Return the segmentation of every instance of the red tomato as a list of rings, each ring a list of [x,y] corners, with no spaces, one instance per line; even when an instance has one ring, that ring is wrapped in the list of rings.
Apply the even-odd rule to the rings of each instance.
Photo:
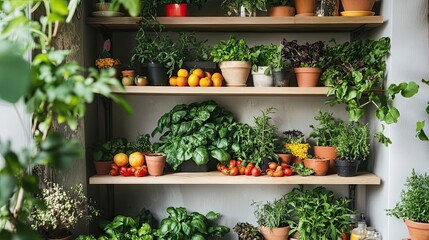
[[[131,167],[127,168],[127,175],[130,176],[134,175],[134,174],[136,170],[134,167]]]
[[[238,159],[237,161],[236,159],[236,164],[237,166],[241,166],[242,160]]]
[[[261,175],[261,171],[260,168],[256,167],[254,168],[253,168],[251,172],[252,174],[252,176],[260,176]]]
[[[127,176],[127,168],[124,166],[123,165],[120,169],[120,171],[119,171],[122,176]]]
[[[247,164],[249,165],[245,166],[248,167],[254,168],[254,163],[251,162]]]
[[[221,171],[221,173],[225,175],[229,175],[229,170],[227,168],[223,168]]]
[[[286,163],[281,163],[281,167],[284,169],[288,168],[290,166]]]
[[[111,169],[119,170],[119,166],[118,168],[117,164],[113,163],[111,165]]]
[[[114,176],[118,176],[119,174],[118,169],[111,169],[109,173],[109,175]]]
[[[277,167],[279,165],[275,162],[269,162],[269,169],[275,170]]]
[[[237,167],[236,166],[236,160],[230,160],[229,163],[229,168]]]
[[[249,175],[248,176],[252,175],[252,171],[253,167],[246,167],[245,170],[245,175]]]
[[[289,168],[285,168],[283,171],[285,176],[291,176],[292,174],[292,170]]]
[[[230,176],[234,176],[238,175],[239,171],[237,167],[233,167],[229,169],[229,174]]]
[[[275,171],[273,174],[274,177],[283,177],[284,176],[284,172],[281,170],[279,171]]]
[[[225,168],[225,165],[221,163],[218,163],[217,166],[217,170],[220,171],[224,168]]]
[[[138,177],[142,177],[147,175],[147,168],[145,167],[140,167],[136,169],[134,173],[134,176]]]
[[[245,173],[245,169],[247,169],[243,166],[240,166],[239,169],[239,175],[244,175]]]

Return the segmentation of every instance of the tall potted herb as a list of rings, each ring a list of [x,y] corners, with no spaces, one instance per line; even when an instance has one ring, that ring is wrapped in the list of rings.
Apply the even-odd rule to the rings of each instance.
[[[339,128],[338,135],[334,138],[333,143],[335,147],[337,155],[335,161],[335,165],[338,175],[344,177],[356,176],[359,163],[366,160],[370,152],[369,135],[369,131],[368,126],[363,124],[359,122],[351,122],[349,123],[340,123]]]
[[[292,0],[267,0],[268,9],[268,15],[273,17],[277,17],[294,16],[295,14],[295,10],[294,5]]]
[[[213,61],[218,63],[226,82],[226,86],[236,86],[243,87],[247,86],[247,81],[250,71],[252,63],[258,56],[258,52],[251,52],[249,47],[244,39],[237,39],[232,34],[228,40],[222,40],[217,44],[215,44],[211,52],[211,54]]]
[[[283,39],[284,51],[285,57],[291,61],[295,71],[298,84],[298,87],[313,87],[317,86],[320,75],[322,72],[323,59],[324,43],[320,41],[312,43],[308,43],[301,45],[297,44],[297,40],[289,41],[287,39]]]
[[[285,59],[284,54],[284,50],[283,52],[284,46],[280,43],[277,47],[273,56],[271,59],[271,63],[273,79],[273,83],[275,87],[286,87],[289,85],[290,79],[290,62]]]
[[[253,83],[255,87],[268,87],[273,86],[272,65],[273,60],[276,54],[277,46],[272,44],[268,45],[260,45],[252,47],[251,51],[259,55],[253,63],[252,68]]]
[[[404,221],[407,226],[411,239],[416,240],[424,240],[429,239],[429,215],[427,214],[429,211],[429,206],[427,202],[429,198],[429,177],[427,173],[421,174],[417,174],[413,168],[412,175],[408,177],[405,185],[406,189],[401,191],[401,200],[397,203],[395,207],[391,209],[387,209],[387,215],[395,217],[399,219],[404,219]]]
[[[167,17],[183,17],[187,16],[187,8],[188,4],[192,4],[196,5],[200,7],[202,4],[206,2],[206,0],[160,0],[159,3],[163,5],[165,5],[165,12]]]

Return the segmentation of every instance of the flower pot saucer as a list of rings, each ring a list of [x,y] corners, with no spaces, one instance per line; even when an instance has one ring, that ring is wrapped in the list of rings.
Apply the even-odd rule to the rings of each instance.
[[[227,87],[247,87],[247,85],[245,84],[226,84]]]
[[[375,12],[369,11],[345,11],[341,12],[341,15],[344,16],[371,16],[375,15]]]
[[[297,17],[304,16],[315,16],[315,13],[302,13],[294,15]]]
[[[112,11],[96,11],[91,13],[93,14],[91,15],[98,17],[117,17],[124,16],[124,13]]]

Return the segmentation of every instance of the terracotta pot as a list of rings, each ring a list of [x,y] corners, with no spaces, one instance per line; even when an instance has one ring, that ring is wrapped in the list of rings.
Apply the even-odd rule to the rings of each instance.
[[[303,162],[303,159],[299,158],[300,157],[293,156],[292,159],[292,164],[295,163],[299,164]]]
[[[277,155],[279,158],[281,162],[282,163],[286,163],[287,165],[291,165],[291,161],[293,156],[292,154],[281,153],[277,153]]]
[[[276,17],[294,16],[295,14],[295,8],[290,6],[277,6],[275,7],[271,7],[269,10],[269,16]]]
[[[329,165],[328,174],[335,174],[336,172],[334,159],[335,159],[337,155],[334,147],[330,146],[314,146],[314,156],[320,158],[326,158],[330,160]]]
[[[296,12],[297,12],[296,16],[314,16],[315,14],[315,0],[295,0],[294,3],[295,1]]]
[[[288,238],[290,228],[289,226],[280,228],[274,228],[270,229],[263,226],[260,226],[260,231],[263,236],[265,240],[287,240]]]
[[[374,5],[375,1],[376,0],[341,0],[344,10],[345,11],[371,11]]]
[[[131,77],[129,78],[134,78],[135,76],[135,70],[124,70],[122,71],[121,72],[123,77],[126,76]]]
[[[165,7],[166,16],[169,17],[186,17],[187,13],[187,4],[183,3],[184,4],[167,4]]]
[[[273,85],[273,77],[270,70],[270,72],[269,75],[265,75],[265,72],[268,67],[269,66],[260,66],[262,67],[258,67],[256,72],[254,72],[252,71],[253,82],[255,87],[272,87]]]
[[[113,161],[94,161],[95,168],[96,170],[96,174],[99,175],[105,175],[109,174],[111,167],[111,163],[112,165]]]
[[[313,169],[315,175],[318,176],[325,176],[329,168],[329,159],[325,158],[321,158],[319,159],[305,159],[303,160],[305,167]]]
[[[320,76],[322,72],[322,68],[305,67],[301,67],[303,68],[294,68],[294,71],[296,75],[298,86],[299,87],[316,87]]]
[[[429,223],[424,223],[416,222],[406,219],[405,218],[405,223],[407,226],[410,237],[413,240],[428,240],[429,238]]]
[[[149,175],[154,176],[159,176],[163,174],[164,166],[165,168],[166,159],[166,155],[162,153],[156,153],[152,154],[149,154],[145,155],[145,158],[148,170]]]
[[[250,71],[251,67],[251,63],[250,62],[240,61],[225,61],[219,63],[219,67],[225,80],[227,86],[239,87],[243,87],[247,86],[247,81]]]

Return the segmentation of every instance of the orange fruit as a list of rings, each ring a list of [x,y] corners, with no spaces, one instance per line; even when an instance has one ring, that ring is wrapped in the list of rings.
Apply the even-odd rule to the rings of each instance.
[[[169,80],[169,82],[170,86],[177,86],[177,77],[176,76],[172,76]]]
[[[129,164],[133,167],[139,167],[143,166],[143,165],[145,161],[144,155],[140,152],[133,152],[133,153],[129,155]]]
[[[207,72],[203,72],[205,73],[205,77],[211,78],[211,73],[206,71]]]
[[[184,77],[177,77],[176,82],[177,82],[177,86],[187,86],[188,79]]]
[[[203,78],[205,75],[204,71],[200,68],[197,68],[193,70],[192,73],[193,74],[194,74],[200,77],[201,78]]]
[[[118,167],[124,166],[128,164],[129,160],[128,156],[124,153],[119,153],[114,156],[113,160]]]
[[[179,77],[183,77],[187,78],[189,76],[189,72],[185,69],[179,69],[177,73],[178,78]]]
[[[200,87],[208,87],[212,85],[212,80],[211,82],[210,78],[204,77],[205,78],[201,78],[199,82]]]
[[[216,87],[221,87],[222,85],[222,79],[218,77],[214,77],[213,79],[212,77],[213,86]]]
[[[198,75],[192,74],[191,74],[188,79],[188,85],[192,87],[198,86],[199,85],[200,77],[196,76]]]
[[[217,72],[212,75],[212,79],[217,78],[215,77],[222,79],[220,80],[224,80],[223,76],[219,73]]]

